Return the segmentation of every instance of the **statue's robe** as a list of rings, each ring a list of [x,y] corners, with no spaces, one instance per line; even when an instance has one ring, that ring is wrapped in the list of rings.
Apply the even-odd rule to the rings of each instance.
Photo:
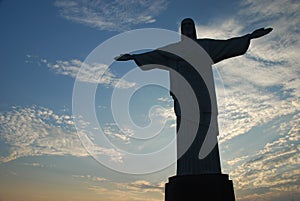
[[[160,48],[149,52],[133,55],[135,63],[143,70],[149,70],[155,68],[170,70],[170,94],[174,100],[174,108],[177,119],[177,133],[181,123],[184,121],[188,122],[187,125],[195,123],[193,120],[196,114],[200,112],[200,122],[195,122],[199,125],[196,136],[192,143],[182,156],[178,157],[177,166],[177,175],[205,174],[208,173],[221,173],[221,169],[218,145],[217,143],[212,149],[210,153],[203,159],[199,159],[199,152],[206,136],[207,135],[214,135],[217,141],[218,130],[217,115],[217,103],[213,75],[211,65],[231,57],[242,55],[247,51],[250,43],[250,39],[249,34],[241,37],[232,38],[227,40],[199,39],[195,40],[206,52],[210,56],[212,63],[209,65],[197,67],[205,71],[205,82],[203,78],[204,75],[200,75],[195,68],[191,66],[188,62],[181,58],[164,50],[172,48],[172,44],[167,47],[169,48]],[[196,96],[199,110],[191,110],[192,112],[186,116],[182,115],[180,108],[180,104],[178,96],[184,92],[181,87],[185,83],[181,83],[177,73],[183,76],[188,82],[192,88]],[[191,135],[188,128],[184,128],[183,135],[182,137],[177,136],[177,153],[184,141],[187,135]],[[174,47],[178,47],[182,42],[178,42]],[[211,133],[207,133],[210,125],[211,129]]]

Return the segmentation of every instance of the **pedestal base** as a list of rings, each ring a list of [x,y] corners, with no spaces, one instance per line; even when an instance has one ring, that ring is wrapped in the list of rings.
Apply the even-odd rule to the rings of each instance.
[[[201,175],[196,175],[174,176],[169,178],[169,182],[165,185],[165,201],[235,201],[235,199],[232,181],[228,179],[228,174],[203,174]]]

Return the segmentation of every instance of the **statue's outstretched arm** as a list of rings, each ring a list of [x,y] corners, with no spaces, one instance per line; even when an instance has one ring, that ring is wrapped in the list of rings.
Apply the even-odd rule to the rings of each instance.
[[[124,61],[133,60],[133,58],[134,60],[133,55],[129,54],[121,54],[121,55],[114,58],[116,61]]]
[[[274,29],[270,28],[261,28],[259,29],[258,29],[254,31],[250,34],[250,39],[253,39],[261,37],[268,34],[269,33]]]
[[[121,54],[121,55],[114,58],[117,61],[127,61],[132,60],[143,70],[149,70],[157,68],[159,69],[170,70],[171,66],[169,65],[168,64],[170,59],[169,58],[167,53],[162,52],[164,51],[158,50],[155,50],[147,52],[138,54]]]

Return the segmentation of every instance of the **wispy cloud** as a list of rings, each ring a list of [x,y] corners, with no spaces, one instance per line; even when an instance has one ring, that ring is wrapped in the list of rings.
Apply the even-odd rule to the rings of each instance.
[[[50,70],[57,74],[67,76],[76,79],[81,82],[96,83],[107,87],[122,88],[130,88],[136,86],[136,83],[127,81],[123,79],[118,78],[110,69],[107,65],[98,63],[92,64],[88,64],[78,59],[64,60],[58,60],[53,63],[43,58],[39,58],[38,56],[34,56],[27,53],[27,58],[26,63],[37,63],[39,66],[43,64],[47,66]]]
[[[61,114],[62,115],[56,114],[53,110],[43,107],[33,106],[31,107],[14,107],[9,111],[0,113],[0,141],[8,145],[8,149],[0,157],[0,162],[8,162],[17,159],[21,157],[32,156],[51,155],[62,156],[66,155],[78,157],[85,157],[90,155],[83,146],[76,132],[72,116]],[[122,158],[119,153],[114,150],[96,146],[92,151],[111,157],[111,160],[120,162]]]
[[[156,192],[163,193],[164,189],[164,182],[157,184],[152,183],[148,181],[143,180],[139,180],[131,183],[127,186],[127,188],[133,191],[136,191],[141,192],[139,191],[148,192]]]
[[[32,163],[24,163],[24,165],[29,166],[35,167],[39,167],[42,168],[46,166],[40,163],[34,162]]]
[[[95,175],[86,174],[84,175],[72,175],[73,179],[89,184],[88,188],[91,192],[101,195],[101,199],[110,200],[112,201],[118,199],[116,200],[127,201],[132,200],[139,201],[143,200],[152,201],[157,201],[163,199],[164,188],[165,182],[151,182],[147,180],[141,179],[135,179],[131,178],[130,181],[124,182],[126,181],[118,181],[102,177],[95,176]]]
[[[46,108],[41,108],[35,106],[27,108],[13,108],[13,110],[5,113],[1,113],[0,116],[1,141],[3,141],[10,146],[7,156],[1,156],[1,162],[7,162],[21,157],[28,156],[51,155],[66,155],[64,154],[79,156],[87,156],[87,153],[82,146],[73,129],[70,131],[73,126],[73,122],[70,116],[64,115],[59,116],[52,111]]]
[[[124,144],[129,144],[131,139],[131,137],[133,134],[133,130],[128,128],[127,129],[123,129],[123,131],[122,132],[116,123],[107,123],[103,126],[103,130],[104,134],[108,136],[110,140],[116,140],[120,141]]]
[[[161,147],[163,143],[169,143],[165,141],[167,141],[171,137],[162,133],[173,133],[174,129],[175,115],[172,107],[168,106],[164,107],[159,107],[153,107],[149,110],[148,115],[139,116],[139,119],[149,123],[145,125],[145,130],[140,130],[141,128],[137,128],[134,122],[126,124],[122,124],[122,122],[111,122],[103,124],[103,132],[108,138],[111,141],[122,149],[132,152],[140,154],[144,153],[148,153],[152,151],[156,151]]]
[[[70,77],[75,78],[82,82],[96,83],[109,87],[109,86],[117,88],[130,88],[136,86],[136,83],[127,81],[123,79],[117,78],[117,76],[109,70],[108,66],[104,64],[97,64],[91,65],[83,62],[77,59],[72,59],[74,60],[67,61],[63,61],[59,60],[54,64],[47,63],[48,67],[52,69],[55,73],[65,75]]]
[[[110,181],[106,188],[104,185],[98,185],[96,184],[89,187],[89,190],[101,195],[104,195],[106,200],[111,200],[130,201],[128,200],[140,201],[144,200],[149,201],[158,201],[162,199],[163,197],[164,187],[164,183],[152,183],[148,181],[142,180],[138,180],[133,182],[129,183],[114,182]]]
[[[116,31],[121,31],[130,29],[131,27],[135,25],[148,23],[152,23],[156,21],[155,17],[167,8],[168,2],[165,0],[137,0],[123,1],[117,0],[109,1],[101,0],[89,1],[77,0],[69,1],[63,0],[59,0],[55,2],[55,6],[59,8],[59,11],[62,17],[75,22],[83,24],[103,30]]]
[[[85,175],[73,175],[71,176],[75,179],[90,180],[96,182],[103,182],[108,181],[106,178],[94,176],[89,174]]]
[[[299,131],[300,133],[299,123],[300,123],[299,119],[300,115],[298,114],[291,120],[292,128],[289,128],[287,134],[282,136],[275,140],[268,143],[261,149],[252,155],[245,155],[228,162],[233,167],[233,171],[230,174],[234,180],[236,188],[240,193],[250,199],[246,192],[250,189],[265,189],[264,191],[252,196],[252,199],[259,194],[269,200],[273,200],[272,194],[268,194],[268,192],[273,190],[274,194],[282,192],[291,192],[300,193],[300,189],[298,185],[300,178],[300,173],[299,169],[300,161],[300,148],[299,144],[300,140]],[[279,132],[286,132],[286,128],[282,124],[279,128]]]

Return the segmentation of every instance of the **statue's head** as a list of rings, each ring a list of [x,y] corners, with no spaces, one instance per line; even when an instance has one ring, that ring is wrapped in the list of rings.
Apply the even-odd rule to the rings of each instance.
[[[194,21],[190,18],[186,18],[182,20],[181,25],[181,34],[192,39],[196,39],[197,38],[195,25]]]

